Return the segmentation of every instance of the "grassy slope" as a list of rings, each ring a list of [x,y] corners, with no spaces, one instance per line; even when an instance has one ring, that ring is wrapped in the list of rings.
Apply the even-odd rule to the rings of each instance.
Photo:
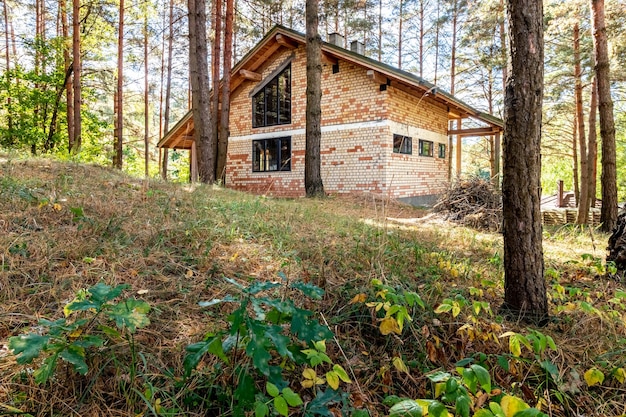
[[[372,415],[383,415],[387,409],[381,402],[387,394],[417,398],[432,398],[426,373],[435,370],[454,371],[454,362],[469,357],[484,359],[498,385],[553,415],[609,416],[624,413],[625,389],[610,373],[623,366],[625,300],[615,297],[620,285],[596,276],[596,259],[583,260],[583,253],[603,258],[606,236],[580,233],[567,228],[547,231],[544,246],[554,321],[541,331],[553,337],[559,349],[541,355],[558,368],[550,380],[528,348],[523,348],[524,360],[511,358],[507,339],[497,337],[507,331],[529,333],[524,324],[505,322],[496,314],[502,295],[501,236],[481,233],[436,220],[418,221],[424,211],[374,199],[277,200],[206,186],[189,186],[138,180],[101,167],[38,160],[0,162],[0,407],[13,406],[36,415],[128,415],[145,411],[159,398],[164,407],[186,409],[185,415],[213,413],[229,382],[212,374],[213,359],[207,359],[191,384],[180,384],[184,346],[202,339],[206,333],[224,326],[224,310],[198,307],[198,301],[220,298],[235,291],[224,276],[244,282],[277,280],[280,273],[318,285],[327,292],[322,301],[304,305],[324,315],[346,354],[345,358],[333,342],[327,342],[330,357],[355,374],[359,383],[350,386],[352,405],[367,407]],[[8,338],[33,328],[39,318],[58,319],[76,292],[102,281],[110,285],[128,283],[132,287],[125,295],[136,295],[151,304],[150,325],[136,334],[137,349],[145,359],[134,386],[145,395],[147,386],[153,387],[153,401],[130,401],[123,369],[129,354],[125,341],[110,347],[111,362],[103,354],[90,357],[90,372],[83,378],[61,363],[52,384],[37,386],[27,368],[17,364],[7,348]],[[406,289],[418,292],[426,303],[426,310],[415,309],[401,336],[381,336],[375,311],[364,303],[349,303],[360,292],[369,302],[377,299],[370,280],[379,279],[399,291]],[[444,299],[458,296],[467,303],[456,316],[433,311]],[[587,388],[583,373],[595,365],[608,376],[601,387]],[[299,386],[300,370],[290,373],[292,387],[306,399],[310,394]],[[398,371],[391,363],[398,355],[409,366],[410,374]],[[487,302],[491,311],[474,312],[473,301]],[[512,365],[508,372],[496,364],[501,355]],[[197,400],[187,402],[191,392]]]

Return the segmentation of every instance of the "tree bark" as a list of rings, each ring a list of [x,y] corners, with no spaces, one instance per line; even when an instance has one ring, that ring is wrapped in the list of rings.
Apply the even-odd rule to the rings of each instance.
[[[509,32],[511,71],[507,80],[504,105],[503,213],[505,292],[503,309],[519,315],[522,319],[542,322],[547,318],[548,310],[542,248],[542,225],[540,211],[541,186],[540,181],[540,153],[543,87],[543,8],[541,0],[508,0]]]
[[[574,70],[575,84],[576,117],[580,155],[580,193],[578,199],[578,207],[577,224],[587,224],[589,213],[589,181],[587,140],[586,136],[584,120],[582,90],[582,75],[580,55],[580,32],[578,22],[574,26],[574,58],[575,66]]]
[[[403,20],[404,16],[403,15],[403,6],[404,0],[400,0],[399,3],[399,18],[398,41],[398,68],[402,70],[402,56],[403,30],[402,32]]]
[[[594,44],[595,68],[598,89],[600,132],[602,143],[602,167],[601,182],[602,188],[601,231],[610,232],[615,228],[618,214],[616,167],[616,155],[615,128],[613,110],[613,103],[611,98],[609,62],[604,8],[604,0],[591,0],[592,22],[592,28]]]
[[[73,39],[72,37],[73,73],[73,116],[74,140],[73,145],[70,151],[73,154],[78,154],[82,145],[82,129],[81,106],[82,99],[81,86],[82,65],[81,52],[80,29],[80,0],[72,0],[73,10],[72,15]]]
[[[6,50],[5,52],[6,64],[5,75],[7,83],[7,111],[8,137],[7,144],[10,148],[14,143],[13,130],[14,130],[13,126],[11,88],[11,74],[10,69],[11,67],[9,33],[9,19],[7,1],[3,0],[3,9],[5,28],[5,46]]]
[[[169,0],[169,20],[168,24],[169,28],[168,45],[167,72],[166,78],[165,97],[164,126],[164,132],[167,133],[169,129],[169,123],[171,103],[171,92],[172,70],[173,36],[174,38],[173,27],[173,12],[174,8],[173,6],[174,0]],[[161,169],[161,175],[163,179],[167,179],[168,161],[169,155],[168,148],[163,148],[163,157]]]
[[[144,40],[144,162],[145,178],[149,177],[149,60],[148,49],[149,44],[148,33],[148,15],[147,5],[145,5],[143,30]]]
[[[318,33],[318,0],[311,0],[306,2],[306,50],[307,60],[306,73],[307,77],[306,100],[306,140],[305,163],[305,188],[307,197],[324,196],[324,190],[321,175],[321,158],[320,154],[321,138],[321,75],[322,71],[321,56],[321,39]]]
[[[123,58],[124,36],[124,0],[120,0],[119,15],[118,40],[117,79],[117,86],[114,99],[115,101],[114,111],[115,109],[114,142],[114,152],[113,167],[121,170],[123,165]]]
[[[596,78],[594,77],[591,84],[591,93],[589,109],[588,130],[589,128],[588,139],[588,176],[589,202],[591,208],[595,207],[597,190],[596,191],[597,177],[597,143],[596,120],[598,108],[597,99],[597,87]]]
[[[65,84],[66,102],[66,117],[68,140],[68,151],[71,151],[74,145],[74,120],[73,85],[73,75],[70,75],[70,77]],[[72,64],[70,52],[71,47],[69,43],[68,13],[66,0],[60,0],[60,8],[63,43],[63,49],[64,69],[67,75]]]
[[[220,116],[220,122],[219,126],[220,132],[218,139],[217,170],[218,179],[225,183],[228,142],[229,133],[230,97],[231,92],[230,88],[232,61],[233,37],[234,9],[234,0],[226,0],[224,40],[224,71],[222,87],[222,106]]]
[[[215,179],[215,159],[210,108],[208,58],[208,48],[206,36],[206,7],[205,0],[188,0],[189,20],[189,44],[190,48],[189,65],[192,96],[192,108],[194,124],[194,139],[196,144],[199,180],[205,183],[212,183]]]
[[[220,94],[220,62],[221,56],[222,8],[222,4],[221,0],[214,0],[213,7],[213,26],[214,38],[212,50],[212,86],[211,107],[211,119],[216,125],[220,118],[219,106]],[[215,148],[214,152],[217,160],[219,136],[219,127],[215,125],[212,131],[212,142]],[[215,169],[215,179],[219,178],[219,174],[216,160]]]

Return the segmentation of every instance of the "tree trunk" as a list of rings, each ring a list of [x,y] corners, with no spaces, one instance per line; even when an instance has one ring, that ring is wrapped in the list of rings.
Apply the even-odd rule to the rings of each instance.
[[[398,41],[398,68],[402,70],[402,53],[403,33],[402,29],[403,23],[403,4],[404,0],[400,0],[399,3],[399,18]]]
[[[220,119],[219,107],[220,93],[220,62],[221,56],[222,8],[222,4],[221,0],[214,0],[213,9],[213,25],[214,39],[213,43],[211,64],[212,66],[212,82],[211,119],[216,125]],[[219,126],[215,126],[212,130],[212,142],[215,147],[214,152],[217,160],[219,136]],[[219,178],[219,174],[217,171],[217,162],[216,160],[215,169],[215,179]]]
[[[5,74],[7,85],[7,112],[8,134],[7,144],[10,148],[14,143],[13,130],[14,130],[13,126],[11,88],[11,74],[10,69],[11,67],[9,34],[9,19],[7,1],[3,0],[3,10],[5,27],[5,31],[6,65]]]
[[[578,134],[577,119],[578,117],[575,113],[574,118],[574,122],[572,126],[572,135],[571,139],[572,151],[572,166],[573,184],[575,200],[578,205],[580,193],[579,186],[578,153]]]
[[[73,77],[71,74],[65,85],[66,101],[66,118],[68,138],[68,151],[71,151],[74,145],[74,117],[73,88],[72,83]],[[64,69],[67,75],[72,64],[70,52],[68,19],[67,0],[60,0],[60,8],[63,44],[63,49]]]
[[[597,99],[597,85],[595,77],[594,77],[591,84],[591,95],[590,100],[588,126],[589,130],[588,137],[588,183],[590,207],[595,207],[596,202],[597,166],[597,143],[596,120],[598,108]]]
[[[169,28],[168,45],[167,71],[165,93],[164,129],[165,134],[169,131],[169,123],[171,103],[171,91],[172,69],[173,38],[174,37],[173,28],[173,12],[174,8],[173,6],[174,0],[169,0],[169,20],[168,24]],[[161,169],[161,175],[163,179],[167,179],[168,161],[168,148],[163,148],[163,157]]]
[[[382,41],[383,43],[382,34],[383,34],[382,29],[382,23],[383,19],[382,10],[382,0],[379,0],[379,5],[378,26],[378,61],[382,61]]]
[[[423,72],[424,50],[425,28],[425,17],[424,8],[425,8],[424,4],[425,0],[420,0],[419,5],[419,65],[419,76],[423,78]]]
[[[580,56],[580,32],[578,22],[574,26],[574,56],[575,66],[574,70],[575,82],[576,115],[580,155],[580,194],[578,200],[578,207],[577,224],[587,224],[589,213],[589,182],[587,140],[585,131],[582,92],[582,76]]]
[[[527,320],[543,322],[548,314],[548,309],[542,247],[542,225],[540,211],[541,186],[540,181],[540,154],[543,84],[543,9],[541,0],[508,0],[509,32],[511,72],[507,80],[504,104],[504,136],[503,197],[503,216],[505,295],[503,309],[514,313]]]
[[[124,0],[120,0],[119,15],[118,40],[117,81],[117,86],[114,98],[115,102],[114,111],[115,109],[114,144],[114,151],[113,168],[122,169],[123,161],[123,58],[124,36]]]
[[[144,16],[143,34],[144,36],[144,163],[145,177],[149,178],[149,70],[148,66],[149,62],[148,49],[148,45],[149,41],[148,36],[148,15],[147,5],[145,5]]]
[[[70,151],[73,154],[78,154],[82,145],[82,129],[81,106],[82,99],[81,86],[82,65],[81,52],[80,29],[80,0],[72,0],[73,10],[72,17],[73,37],[72,41],[73,69],[73,112],[74,118],[73,122],[74,140],[73,145]]]
[[[306,4],[306,51],[307,59],[306,74],[307,78],[306,99],[306,140],[305,163],[305,187],[307,197],[324,196],[324,190],[321,175],[321,157],[320,153],[321,139],[321,75],[322,71],[321,58],[321,39],[318,33],[318,0],[308,0]]]
[[[219,125],[220,131],[218,143],[217,170],[218,179],[225,183],[225,179],[229,131],[230,99],[230,88],[232,61],[233,30],[234,14],[234,0],[226,0],[225,24],[224,43],[224,70],[222,92],[222,107],[220,115],[220,123]]]
[[[604,8],[604,0],[591,0],[592,22],[592,29],[594,42],[595,70],[598,89],[600,128],[600,132],[602,143],[602,166],[601,183],[602,187],[601,230],[607,232],[611,232],[616,224],[618,212],[616,168],[616,153],[615,130],[612,98],[611,100],[609,63]]]
[[[189,65],[192,96],[192,106],[194,125],[194,139],[196,144],[199,180],[205,183],[212,183],[215,179],[215,159],[210,108],[208,58],[208,48],[206,36],[206,7],[205,0],[188,0],[189,19],[189,44],[190,48]]]

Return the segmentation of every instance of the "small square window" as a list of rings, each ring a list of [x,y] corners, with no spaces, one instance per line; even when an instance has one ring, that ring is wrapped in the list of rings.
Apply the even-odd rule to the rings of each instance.
[[[440,143],[438,146],[438,157],[443,159],[444,158],[446,157],[446,145]]]
[[[291,171],[291,137],[284,137],[282,138],[255,140],[252,143],[252,162],[253,160],[252,171],[255,172],[282,171]]]
[[[393,137],[393,152],[396,153],[408,154],[412,154],[412,139],[411,137],[394,134]]]
[[[420,156],[424,156],[433,157],[434,145],[432,141],[428,141],[419,139],[419,154]]]

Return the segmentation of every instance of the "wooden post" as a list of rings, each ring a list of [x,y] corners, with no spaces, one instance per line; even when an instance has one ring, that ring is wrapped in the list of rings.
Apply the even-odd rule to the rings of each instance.
[[[196,143],[197,142],[193,141],[192,146],[190,150],[190,172],[191,182],[197,182],[198,180],[198,165],[197,156]]]
[[[496,190],[500,188],[500,170],[501,148],[501,132],[496,132],[494,139],[494,161],[495,175],[493,179],[494,186]]]
[[[459,179],[461,175],[461,171],[462,141],[462,137],[461,135],[457,135],[456,142],[456,175],[457,179]],[[458,120],[457,121],[457,130],[461,130],[461,119],[460,119]]]
[[[557,207],[563,207],[563,191],[564,184],[563,180],[559,180],[558,184],[557,193]]]

